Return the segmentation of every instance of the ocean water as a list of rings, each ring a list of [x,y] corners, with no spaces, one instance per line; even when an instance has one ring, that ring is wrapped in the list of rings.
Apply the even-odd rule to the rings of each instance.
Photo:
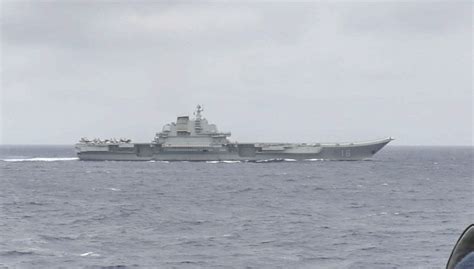
[[[72,146],[1,146],[0,151],[0,267],[15,268],[443,268],[458,237],[465,227],[474,221],[473,200],[473,147],[386,147],[370,161],[308,161],[267,163],[139,162],[85,162],[76,160]]]

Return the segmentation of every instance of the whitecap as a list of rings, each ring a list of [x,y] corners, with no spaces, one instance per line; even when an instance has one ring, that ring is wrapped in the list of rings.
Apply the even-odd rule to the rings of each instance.
[[[99,257],[100,255],[93,252],[87,252],[79,255],[82,257],[86,257],[88,256],[95,257]]]
[[[108,188],[109,190],[116,191],[121,191],[121,189],[113,188]]]
[[[226,238],[233,239],[240,238],[240,235],[237,233],[233,233],[235,232],[229,234],[225,234],[222,236]]]
[[[295,159],[284,159],[285,162],[294,162],[298,160]]]
[[[76,157],[70,158],[42,158],[38,157],[36,158],[32,158],[14,159],[2,159],[2,161],[9,162],[17,162],[34,161],[52,162],[54,161],[73,161],[78,160],[80,159]]]

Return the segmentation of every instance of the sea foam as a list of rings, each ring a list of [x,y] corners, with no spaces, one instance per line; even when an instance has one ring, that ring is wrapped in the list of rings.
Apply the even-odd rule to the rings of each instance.
[[[12,159],[2,159],[2,161],[9,162],[20,162],[31,161],[44,162],[63,161],[74,161],[79,159],[77,157],[67,158],[44,158],[38,157],[36,158],[30,158]]]

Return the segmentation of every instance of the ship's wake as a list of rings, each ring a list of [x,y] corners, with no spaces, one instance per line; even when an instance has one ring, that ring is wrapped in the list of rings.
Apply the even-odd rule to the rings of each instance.
[[[80,160],[76,157],[60,158],[51,158],[37,157],[35,158],[25,158],[7,159],[2,159],[2,161],[9,162],[46,162],[65,161],[73,161]]]

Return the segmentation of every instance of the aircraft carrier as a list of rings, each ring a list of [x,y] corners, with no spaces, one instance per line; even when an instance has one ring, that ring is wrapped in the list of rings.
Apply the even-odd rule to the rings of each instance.
[[[103,140],[82,138],[75,146],[77,154],[80,160],[97,161],[254,161],[258,162],[265,161],[292,160],[362,160],[370,158],[392,140],[392,137],[366,142],[340,143],[241,143],[231,142],[228,138],[232,134],[228,132],[219,132],[215,124],[210,124],[202,115],[203,110],[202,106],[198,105],[193,118],[186,116],[177,117],[177,121],[164,125],[162,131],[156,134],[151,143],[134,143],[129,139],[109,139]]]

